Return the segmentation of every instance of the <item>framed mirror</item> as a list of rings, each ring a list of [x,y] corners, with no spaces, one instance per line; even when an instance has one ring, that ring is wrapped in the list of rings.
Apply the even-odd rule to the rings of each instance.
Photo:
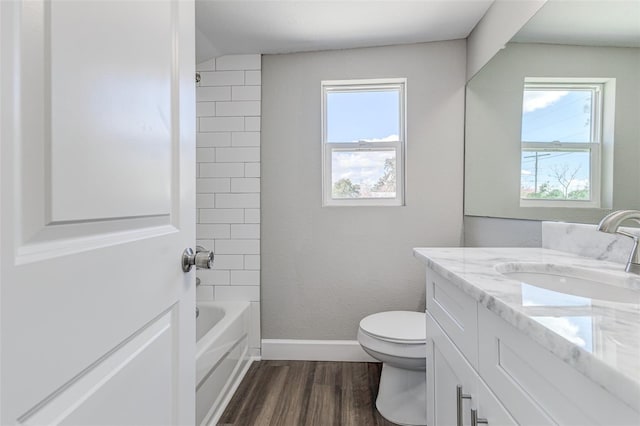
[[[611,210],[640,208],[640,1],[573,1],[549,0],[521,30],[467,85],[465,132],[465,215],[487,217],[596,223]]]

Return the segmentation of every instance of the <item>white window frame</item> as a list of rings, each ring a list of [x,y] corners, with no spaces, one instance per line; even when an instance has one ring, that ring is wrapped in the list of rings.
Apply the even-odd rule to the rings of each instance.
[[[564,200],[520,198],[520,207],[561,207],[584,208],[601,208],[601,181],[602,134],[604,82],[580,81],[583,79],[555,79],[551,78],[539,79],[525,78],[523,91],[533,89],[550,91],[555,90],[591,90],[593,94],[593,106],[591,112],[591,142],[580,143],[576,142],[542,141],[521,141],[521,157],[523,152],[590,152],[590,174],[589,178],[590,200]]]
[[[391,79],[340,80],[321,81],[322,101],[321,111],[322,135],[322,206],[404,206],[405,182],[406,130],[406,92],[407,78],[393,78]],[[328,133],[327,124],[327,97],[329,93],[366,91],[366,92],[388,90],[399,90],[399,140],[386,142],[367,142],[363,141],[355,142],[327,142]],[[332,155],[333,151],[395,151],[396,157],[396,198],[332,198]]]

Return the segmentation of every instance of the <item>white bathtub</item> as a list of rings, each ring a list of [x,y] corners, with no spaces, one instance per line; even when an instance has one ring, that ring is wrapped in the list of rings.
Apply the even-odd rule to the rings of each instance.
[[[250,363],[250,358],[248,354],[248,335],[250,327],[250,304],[246,302],[201,302],[197,304],[200,312],[196,322],[196,424],[204,426],[216,423],[224,410],[237,386],[246,372]]]

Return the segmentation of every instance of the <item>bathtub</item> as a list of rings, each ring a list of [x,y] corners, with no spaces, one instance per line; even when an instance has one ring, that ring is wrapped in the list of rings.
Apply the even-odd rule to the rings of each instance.
[[[248,335],[250,327],[250,311],[248,302],[198,302],[199,313],[196,323],[196,424],[203,426],[212,425],[216,423],[248,368],[251,360],[248,353]]]

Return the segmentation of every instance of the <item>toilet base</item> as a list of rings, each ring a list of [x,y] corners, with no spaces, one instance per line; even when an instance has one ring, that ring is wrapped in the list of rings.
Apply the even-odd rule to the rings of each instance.
[[[422,426],[426,425],[426,375],[425,371],[402,369],[383,363],[376,406],[381,415],[386,419],[392,422],[400,425],[417,426]]]

